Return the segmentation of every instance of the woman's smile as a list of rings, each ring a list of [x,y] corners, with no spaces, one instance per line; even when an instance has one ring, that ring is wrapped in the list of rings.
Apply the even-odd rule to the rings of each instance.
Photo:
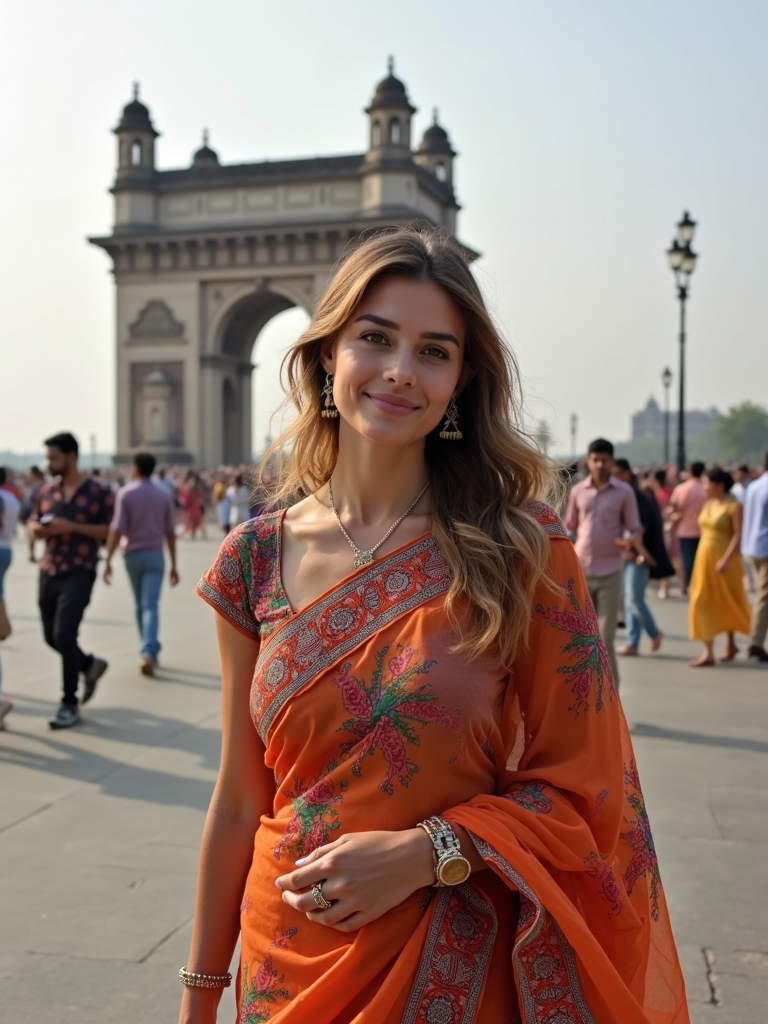
[[[399,416],[406,416],[419,408],[417,404],[406,398],[399,396],[386,393],[370,393],[364,392],[365,396],[381,411],[390,415]]]

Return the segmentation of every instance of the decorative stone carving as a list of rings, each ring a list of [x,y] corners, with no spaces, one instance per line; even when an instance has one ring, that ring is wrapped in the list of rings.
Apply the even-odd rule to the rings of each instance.
[[[139,363],[131,365],[132,391],[132,405],[131,442],[133,446],[141,446],[157,451],[177,447],[183,445],[183,364],[179,362],[162,363]]]
[[[145,306],[134,323],[129,326],[129,332],[131,339],[151,339],[182,338],[184,331],[184,325],[175,319],[169,307],[162,300],[151,300]]]

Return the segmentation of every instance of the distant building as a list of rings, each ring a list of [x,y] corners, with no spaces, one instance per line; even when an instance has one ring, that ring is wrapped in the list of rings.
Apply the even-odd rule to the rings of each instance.
[[[205,139],[188,167],[160,171],[155,164],[156,131],[147,107],[134,95],[117,126],[117,170],[114,186],[114,224],[111,234],[90,239],[112,257],[116,287],[117,407],[117,463],[128,462],[137,451],[150,449],[162,462],[207,465],[247,462],[251,454],[251,355],[255,339],[270,318],[295,305],[311,312],[340,257],[371,230],[417,222],[439,225],[454,233],[459,205],[453,188],[455,151],[437,116],[414,147],[410,128],[415,109],[390,63],[388,75],[377,86],[368,108],[367,147],[358,153],[225,165]],[[329,117],[343,117],[342,98],[335,97]],[[465,246],[469,259],[478,255]]]
[[[632,441],[647,440],[664,440],[664,412],[653,397],[650,397],[644,409],[632,414]],[[685,424],[686,438],[690,440],[698,436],[710,433],[722,414],[713,406],[709,411],[689,410],[685,412]],[[670,410],[670,436],[674,437],[677,423],[677,411]]]

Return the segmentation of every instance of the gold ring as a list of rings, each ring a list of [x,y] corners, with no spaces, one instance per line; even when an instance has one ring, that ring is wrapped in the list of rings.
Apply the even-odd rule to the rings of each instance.
[[[325,910],[330,908],[333,905],[324,896],[322,892],[322,881],[321,881],[314,884],[311,891],[315,902],[318,908]]]

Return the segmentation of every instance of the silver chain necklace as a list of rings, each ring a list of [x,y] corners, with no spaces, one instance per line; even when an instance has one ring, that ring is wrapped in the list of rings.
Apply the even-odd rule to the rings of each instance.
[[[356,569],[372,564],[374,560],[374,553],[391,535],[399,525],[414,509],[429,486],[429,481],[423,487],[415,499],[408,508],[392,525],[380,541],[367,550],[359,549],[343,525],[335,504],[332,485],[332,479],[329,478],[328,484],[331,507],[341,531],[355,552],[354,567]]]

